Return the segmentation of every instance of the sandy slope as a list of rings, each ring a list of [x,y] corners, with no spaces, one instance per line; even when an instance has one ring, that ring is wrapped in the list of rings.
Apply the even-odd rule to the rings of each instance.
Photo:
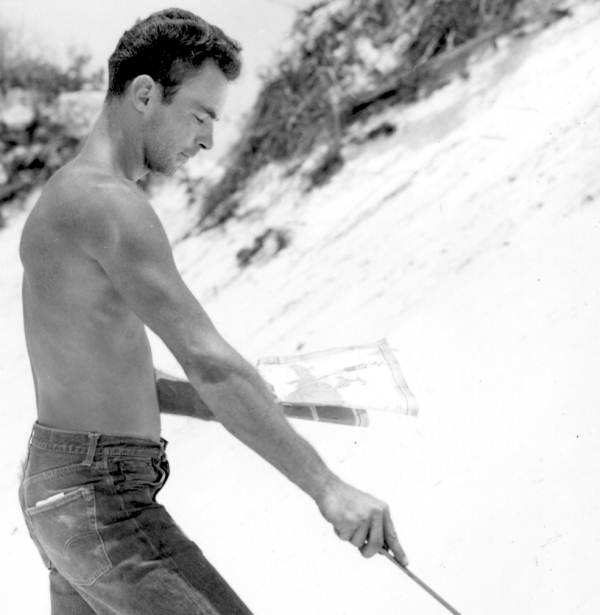
[[[600,397],[594,380],[600,367],[599,214],[600,70],[600,6],[585,3],[575,16],[534,39],[502,44],[500,52],[474,65],[471,79],[445,88],[427,102],[385,116],[399,127],[394,136],[348,152],[346,168],[324,189],[304,196],[289,183],[269,183],[266,173],[248,200],[248,207],[272,206],[241,224],[178,244],[175,254],[186,278],[226,336],[248,356],[311,349],[388,337],[401,351],[402,368],[421,405],[420,417],[377,422],[370,431],[295,423],[344,477],[389,499],[413,568],[466,614],[596,614],[600,609],[593,562],[600,558],[597,407]],[[443,613],[439,606],[382,558],[365,561],[333,535],[309,500],[217,426],[175,419],[163,421],[174,472],[162,500],[258,614]],[[0,377],[6,410],[0,420],[8,439],[3,451],[5,472],[0,487],[7,503],[0,535],[5,599],[25,613],[42,612],[46,603],[44,571],[27,539],[14,497],[17,465],[33,415],[31,384],[20,331],[19,270],[16,253],[20,219],[2,232],[0,255],[4,267],[0,288]],[[272,261],[236,274],[234,254],[264,228],[284,224],[294,231],[293,245]],[[174,366],[159,343],[154,344],[157,364]]]

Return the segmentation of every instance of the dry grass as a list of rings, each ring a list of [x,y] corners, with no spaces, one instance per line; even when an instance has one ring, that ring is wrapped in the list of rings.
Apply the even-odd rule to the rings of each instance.
[[[0,209],[4,203],[22,201],[35,186],[42,184],[58,168],[71,158],[79,145],[78,140],[62,133],[59,127],[52,125],[40,110],[41,106],[51,103],[61,92],[81,90],[85,87],[98,88],[103,82],[103,69],[89,72],[88,67],[91,58],[88,54],[72,49],[67,66],[63,68],[41,53],[33,50],[25,34],[0,24],[0,97],[13,88],[21,88],[34,93],[33,109],[35,116],[33,122],[25,129],[11,128],[0,121],[0,164],[7,180],[0,185]]]
[[[342,134],[352,122],[377,108],[373,103],[395,104],[415,100],[421,92],[421,85],[430,77],[427,68],[437,57],[462,46],[485,33],[499,30],[510,24],[520,0],[340,0],[321,3],[300,13],[294,26],[294,42],[290,51],[282,57],[270,74],[264,76],[264,84],[238,143],[232,149],[233,154],[223,178],[206,194],[200,228],[215,226],[232,216],[239,205],[240,192],[255,173],[271,162],[294,161],[300,164],[317,144],[328,143],[329,149],[325,162],[338,158]],[[380,66],[383,54],[388,58],[386,67]]]
[[[18,87],[37,91],[50,100],[62,92],[69,91],[78,91],[84,86],[93,87],[99,87],[103,84],[104,69],[89,72],[89,64],[91,60],[91,54],[71,48],[67,67],[63,68],[40,51],[34,51],[29,42],[26,35],[7,26],[0,24],[0,92],[4,93],[12,88]]]

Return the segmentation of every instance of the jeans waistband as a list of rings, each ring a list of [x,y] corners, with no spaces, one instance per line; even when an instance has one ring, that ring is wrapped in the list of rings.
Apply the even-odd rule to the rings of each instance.
[[[107,455],[123,455],[145,457],[164,457],[168,441],[160,437],[160,443],[147,439],[129,436],[91,432],[82,432],[57,429],[43,425],[36,421],[33,426],[29,444],[41,449],[86,454],[86,461],[90,463]]]

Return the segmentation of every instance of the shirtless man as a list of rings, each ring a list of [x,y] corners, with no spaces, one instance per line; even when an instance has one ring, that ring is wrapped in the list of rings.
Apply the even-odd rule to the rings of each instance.
[[[340,538],[350,541],[368,558],[387,545],[400,561],[406,562],[385,503],[345,483],[328,469],[315,450],[291,428],[271,393],[254,369],[224,340],[178,273],[165,232],[150,203],[134,183],[151,170],[168,175],[199,151],[212,148],[214,123],[219,119],[229,83],[240,73],[240,46],[218,29],[185,10],[170,9],[153,14],[124,33],[109,61],[109,88],[103,109],[78,155],[50,178],[25,225],[19,250],[24,267],[23,298],[26,340],[32,368],[38,410],[19,496],[29,531],[50,573],[51,602],[54,615],[248,614],[249,610],[155,499],[170,472],[160,431],[160,412],[150,348],[143,325],[147,325],[168,345],[201,399],[225,428],[273,465],[309,495]]]

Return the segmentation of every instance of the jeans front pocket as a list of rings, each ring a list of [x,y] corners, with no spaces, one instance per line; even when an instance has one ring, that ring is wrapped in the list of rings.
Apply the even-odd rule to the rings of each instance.
[[[114,469],[111,473],[113,477],[114,484],[119,495],[123,498],[128,509],[149,505],[156,500],[156,495],[163,488],[169,473],[167,459],[157,459],[151,458],[143,459],[123,458],[114,461]]]
[[[34,505],[27,508],[25,512],[34,535],[58,571],[70,582],[81,585],[90,585],[111,568],[111,563],[98,530],[97,525],[94,488],[88,484],[57,493],[39,501]]]

